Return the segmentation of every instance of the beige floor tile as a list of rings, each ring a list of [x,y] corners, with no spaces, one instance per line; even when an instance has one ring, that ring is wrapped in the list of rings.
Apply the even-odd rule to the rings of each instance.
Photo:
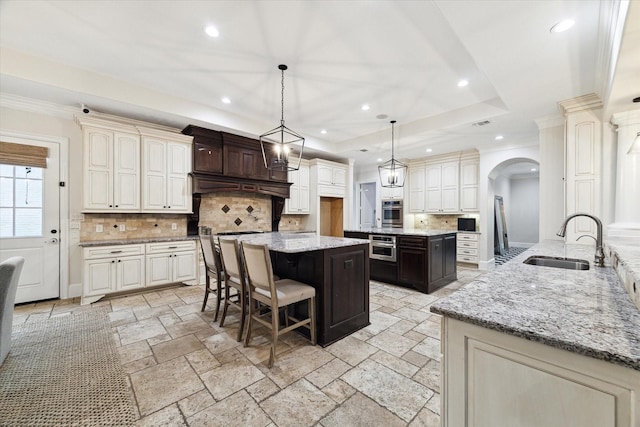
[[[150,347],[145,340],[122,346],[118,348],[118,352],[120,356],[121,363],[126,364],[136,360],[154,355]]]
[[[324,349],[352,366],[354,366],[366,359],[376,352],[378,348],[354,338],[348,336]]]
[[[437,392],[440,392],[440,375],[441,367],[439,362],[435,360],[430,360],[427,364],[420,369],[413,377],[414,380],[420,383]]]
[[[427,338],[413,348],[413,352],[414,351],[435,360],[439,360],[441,351],[440,340],[431,337],[427,337]]]
[[[434,396],[427,402],[426,407],[436,414],[441,416],[441,397],[440,393],[434,393]]]
[[[388,330],[388,331],[401,335],[403,335],[414,328],[416,325],[416,323],[411,321],[405,320],[403,319],[391,326]]]
[[[410,350],[401,357],[404,360],[416,366],[421,367],[428,363],[428,362],[433,360],[428,357]]]
[[[225,364],[204,373],[200,377],[208,389],[216,400],[221,400],[254,383],[266,377],[262,372],[247,360],[244,362],[238,362]]]
[[[200,375],[217,367],[221,365],[220,361],[205,348],[191,352],[185,356],[196,373]]]
[[[183,356],[158,365],[150,367],[138,372],[131,374],[131,380],[141,415],[145,416],[195,393],[205,388],[203,383]]]
[[[153,308],[145,304],[144,306],[134,306],[133,311],[136,316],[137,320],[142,320],[151,318],[155,318],[162,315],[173,313],[172,308],[168,306],[153,307]]]
[[[294,427],[311,426],[321,419],[335,407],[336,403],[312,384],[305,379],[301,379],[283,390],[267,399],[260,404],[262,408],[278,426],[283,427],[291,426]]]
[[[166,333],[164,334],[155,336],[148,339],[147,340],[147,341],[151,347],[152,346],[165,342],[170,341],[172,338],[170,334]]]
[[[255,400],[259,403],[260,402],[281,390],[270,378],[264,378],[247,387],[246,390],[251,396]]]
[[[333,359],[332,355],[321,348],[322,347],[309,345],[294,349],[277,357],[272,368],[267,370],[267,376],[275,382],[279,387],[283,388],[308,374]]]
[[[208,391],[205,389],[183,399],[178,402],[178,407],[185,417],[189,417],[203,410],[216,403],[215,399],[212,396]]]
[[[306,379],[319,388],[323,388],[338,378],[347,371],[353,367],[338,358],[334,358],[334,359],[310,373],[306,377]]]
[[[229,397],[203,410],[188,418],[187,421],[190,427],[208,427],[213,426],[236,427],[260,427],[269,425],[271,421],[262,409],[248,394],[246,391],[242,390]]]
[[[420,368],[389,353],[385,351],[379,351],[372,355],[370,359],[375,361],[409,378],[416,374],[420,369]]]
[[[120,326],[117,327],[117,331],[120,337],[121,342],[123,346],[134,342],[151,338],[160,335],[168,333],[158,319],[154,318],[150,318],[140,321]]]
[[[360,393],[355,394],[324,418],[320,422],[323,427],[341,427],[345,426],[354,427],[367,427],[374,426],[397,427],[406,426],[405,422],[395,415],[375,402]]]
[[[158,411],[139,420],[136,425],[139,427],[150,427],[167,426],[176,427],[187,426],[180,411],[177,406],[174,404]]]
[[[424,312],[409,308],[410,307],[402,307],[392,314],[395,316],[409,321],[419,323],[425,320],[429,317],[429,314]]]
[[[138,320],[133,313],[133,311],[129,308],[121,310],[109,312],[109,317],[111,326],[115,327],[134,322],[138,321]]]
[[[359,365],[342,376],[341,379],[362,393],[386,408],[407,422],[411,421],[433,395],[433,391],[422,385],[405,377],[378,363],[371,360],[366,360]]]
[[[401,320],[399,317],[382,312],[378,311],[370,313],[370,325],[369,325],[362,329],[374,335],[379,333],[387,329],[395,324]]]
[[[338,403],[342,403],[352,395],[356,393],[356,389],[355,389],[348,384],[341,380],[337,379],[322,389],[323,392],[333,400]]]
[[[418,324],[416,326],[413,330],[420,333],[431,337],[439,340],[441,333],[441,324],[434,322],[426,321]]]
[[[387,331],[384,331],[368,340],[367,343],[385,351],[398,357],[400,357],[415,346],[418,342],[395,333]]]
[[[409,427],[440,427],[441,425],[440,420],[440,416],[434,413],[428,409],[424,408],[409,425]]]
[[[215,355],[222,352],[232,349],[241,345],[241,343],[236,341],[236,335],[231,336],[224,332],[222,332],[208,337],[202,340],[203,344],[208,348],[211,353]]]
[[[131,374],[142,370],[147,368],[151,366],[157,365],[157,361],[153,356],[149,356],[144,358],[133,361],[123,365],[123,369],[126,374]]]
[[[176,307],[173,308],[174,313],[182,318],[183,316],[195,313],[200,313],[201,305],[201,303],[193,303],[191,304],[183,305]]]
[[[404,337],[410,339],[414,341],[419,342],[423,341],[426,337],[426,335],[424,335],[413,330],[412,330],[403,334]]]
[[[437,300],[437,298],[429,294],[425,294],[417,292],[415,292],[403,298],[403,300],[410,304],[420,305],[421,306],[425,306],[431,304]]]
[[[397,310],[407,305],[406,301],[396,299],[380,294],[370,296],[370,302],[382,305],[382,307],[376,311],[380,311],[384,308],[392,308]],[[404,294],[403,297],[404,299]]]
[[[113,311],[118,311],[126,309],[139,308],[147,308],[149,307],[143,295],[132,295],[128,296],[116,297],[109,299]]]
[[[406,288],[401,288],[397,287],[387,286],[385,290],[377,295],[400,300],[406,297],[415,293],[415,291],[410,290]]]
[[[176,339],[155,345],[152,348],[154,354],[158,362],[161,363],[179,356],[185,355],[205,348],[203,344],[196,338],[192,335],[187,335]]]

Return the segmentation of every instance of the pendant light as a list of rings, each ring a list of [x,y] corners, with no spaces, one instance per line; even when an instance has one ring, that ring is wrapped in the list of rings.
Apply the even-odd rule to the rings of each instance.
[[[408,168],[407,165],[395,159],[394,154],[394,128],[396,121],[392,120],[390,123],[392,124],[392,156],[390,160],[378,166],[381,184],[382,187],[396,188],[397,187],[403,187]]]
[[[287,65],[282,64],[277,67],[281,72],[281,121],[279,126],[259,136],[265,167],[270,170],[281,171],[294,171],[299,169],[304,146],[305,138],[285,126],[284,115],[284,71],[288,69]],[[294,145],[299,147],[299,153],[296,155],[294,151]],[[274,151],[269,153],[272,149]]]

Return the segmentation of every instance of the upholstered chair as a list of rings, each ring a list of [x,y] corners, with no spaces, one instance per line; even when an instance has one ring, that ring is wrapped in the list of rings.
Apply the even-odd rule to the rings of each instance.
[[[14,308],[16,293],[20,276],[24,262],[24,258],[20,257],[12,257],[0,263],[0,365],[2,364],[10,351]]]
[[[222,297],[222,283],[224,280],[224,272],[221,261],[219,249],[217,246],[217,241],[211,234],[211,229],[206,227],[200,227],[199,238],[204,259],[206,274],[206,284],[204,298],[201,311],[205,310],[209,295],[213,293],[216,297],[214,321],[217,321]],[[210,284],[213,279],[216,285],[214,289]]]

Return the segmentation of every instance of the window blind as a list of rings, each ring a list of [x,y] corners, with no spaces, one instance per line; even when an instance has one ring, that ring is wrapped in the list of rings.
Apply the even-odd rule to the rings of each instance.
[[[0,163],[21,166],[46,168],[47,164],[46,159],[48,155],[48,148],[21,144],[4,142],[0,141]]]

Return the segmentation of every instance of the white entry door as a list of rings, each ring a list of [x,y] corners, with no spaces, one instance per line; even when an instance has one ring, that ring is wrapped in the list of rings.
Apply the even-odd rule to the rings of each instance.
[[[376,214],[376,183],[362,183],[360,186],[360,226],[365,228],[372,227],[377,227]]]
[[[15,255],[25,258],[16,296],[16,303],[27,302],[60,297],[60,217],[59,170],[60,164],[58,144],[38,141],[20,143],[37,146],[48,147],[47,168],[29,167],[0,164],[0,262]]]

